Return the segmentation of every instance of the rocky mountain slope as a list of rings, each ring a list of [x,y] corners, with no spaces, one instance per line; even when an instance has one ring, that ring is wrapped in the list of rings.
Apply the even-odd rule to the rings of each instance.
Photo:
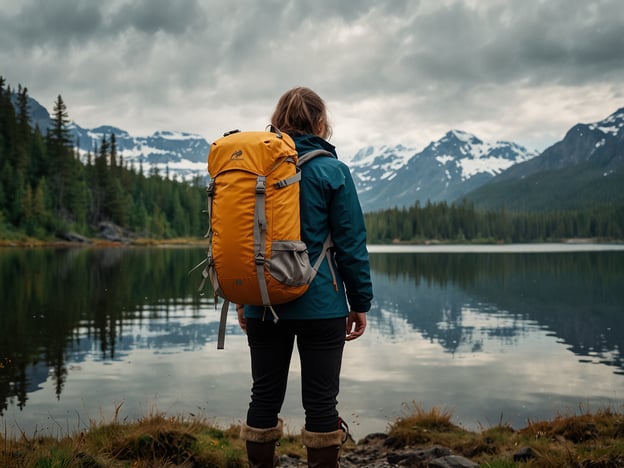
[[[503,206],[510,209],[531,211],[549,209],[575,209],[600,205],[624,205],[624,114],[624,107],[599,122],[575,125],[566,134],[564,138],[544,151],[540,156],[513,166],[467,195],[468,199],[483,208],[499,208]]]

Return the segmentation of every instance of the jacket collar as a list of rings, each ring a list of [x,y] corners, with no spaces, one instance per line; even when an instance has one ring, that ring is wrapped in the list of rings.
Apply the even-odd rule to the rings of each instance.
[[[296,148],[299,154],[305,154],[313,150],[322,149],[328,151],[337,159],[337,154],[334,146],[319,136],[308,134],[303,135],[298,135],[292,136],[294,143],[295,141]]]

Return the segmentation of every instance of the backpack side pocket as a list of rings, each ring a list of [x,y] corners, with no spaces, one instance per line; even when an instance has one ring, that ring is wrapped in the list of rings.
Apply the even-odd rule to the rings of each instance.
[[[274,279],[283,284],[289,286],[300,286],[307,285],[311,280],[313,276],[313,270],[309,260],[307,248],[304,242],[297,240],[292,240],[288,241],[272,241],[272,254],[271,259],[267,261],[267,269],[269,273]]]

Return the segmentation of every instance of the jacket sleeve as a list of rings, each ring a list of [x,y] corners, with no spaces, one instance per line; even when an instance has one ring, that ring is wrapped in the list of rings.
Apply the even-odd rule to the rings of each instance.
[[[347,166],[340,161],[338,165],[340,182],[334,185],[330,201],[329,218],[331,233],[334,245],[336,263],[345,286],[347,298],[351,311],[362,312],[369,312],[373,295],[368,253],[366,245],[366,232],[362,210],[357,195],[354,182]]]

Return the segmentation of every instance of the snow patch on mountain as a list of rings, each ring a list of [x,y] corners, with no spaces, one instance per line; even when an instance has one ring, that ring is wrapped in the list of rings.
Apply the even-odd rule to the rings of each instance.
[[[588,125],[589,130],[598,130],[608,135],[617,135],[619,131],[624,125],[624,107],[615,112],[605,119],[601,121],[589,124]]]
[[[351,163],[360,166],[370,166],[387,164],[389,169],[393,169],[403,166],[415,153],[415,149],[399,145],[392,147],[384,145],[382,146],[369,146],[358,151],[350,160]]]
[[[513,143],[501,141],[497,141],[493,143],[483,141],[471,134],[458,130],[452,130],[441,139],[431,144],[428,148],[432,153],[438,153],[434,158],[442,165],[454,165],[460,169],[461,180],[466,180],[478,174],[485,173],[492,175],[496,175],[515,164],[535,156],[535,153],[528,152],[522,147]]]
[[[465,159],[460,162],[460,166],[462,170],[462,181],[480,173],[487,173],[493,175],[499,174],[499,173],[516,163],[510,160],[498,157],[487,157],[485,158]]]
[[[155,138],[159,138],[178,141],[185,140],[191,140],[195,141],[198,140],[203,140],[202,136],[195,134],[183,132],[165,131],[157,131],[150,137]]]
[[[406,165],[409,160],[415,153],[414,149],[399,145],[391,147],[385,145],[380,147],[371,146],[361,149],[350,159],[349,166],[363,169],[358,174],[359,178],[362,182],[379,180],[390,181],[394,179],[399,171]]]

